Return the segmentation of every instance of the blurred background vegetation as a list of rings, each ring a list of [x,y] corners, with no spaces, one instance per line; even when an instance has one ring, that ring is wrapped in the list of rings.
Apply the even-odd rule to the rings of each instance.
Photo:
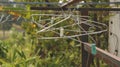
[[[3,23],[0,23],[0,39],[1,37],[0,44],[0,66],[3,67],[81,67],[81,44],[70,39],[63,39],[45,40],[39,40],[38,37],[39,35],[35,34],[38,29],[37,25],[33,26],[35,25],[29,20],[31,20],[30,15],[34,13],[35,12],[30,11],[29,7],[32,6],[48,6],[46,5],[18,5],[23,8],[27,7],[26,8],[23,12],[16,12],[10,13],[13,11],[9,12],[0,12],[1,17],[4,13],[3,21],[9,15],[10,15],[9,19],[14,19],[11,21],[7,21]],[[94,12],[89,12],[90,19],[96,21],[100,21],[98,22],[104,23],[108,25],[109,17],[110,17],[109,12],[103,11],[92,11]],[[106,33],[100,34],[92,35],[96,41],[97,42],[97,46],[102,49],[107,50],[108,46],[108,32],[104,32]],[[101,67],[108,67],[107,63],[106,65],[102,60],[97,61],[95,57],[94,63],[90,66],[93,67],[97,67],[98,63],[100,66]],[[98,7],[96,8],[105,7],[109,7],[109,5],[85,5],[82,7],[93,7],[91,8]],[[14,0],[17,2],[43,2],[43,0]],[[51,13],[57,13],[54,11],[36,11],[36,13],[42,13],[40,14]],[[87,2],[100,2],[98,1],[105,2],[109,2],[109,0],[87,0]],[[53,0],[44,0],[44,2],[59,2],[59,0]],[[18,18],[18,15],[22,17],[21,19],[15,19]],[[23,21],[25,18],[27,21],[28,22]],[[50,35],[53,33],[49,34],[49,33],[46,35]],[[90,40],[89,42],[91,42]],[[97,29],[96,30],[97,32]]]

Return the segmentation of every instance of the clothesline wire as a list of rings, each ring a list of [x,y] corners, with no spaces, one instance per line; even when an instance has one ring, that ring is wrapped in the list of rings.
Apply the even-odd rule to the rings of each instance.
[[[4,1],[0,1],[0,3],[7,4],[50,4],[48,5],[60,4],[57,2],[10,2]],[[120,2],[87,2],[83,3],[77,3],[82,5],[93,4],[97,4],[101,5],[105,4],[103,5],[110,4],[120,4]]]

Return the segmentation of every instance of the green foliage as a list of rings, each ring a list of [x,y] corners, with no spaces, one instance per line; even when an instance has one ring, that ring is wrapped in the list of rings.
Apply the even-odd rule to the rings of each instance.
[[[51,66],[49,67],[59,67],[57,66],[62,67],[62,66],[65,67],[69,67],[80,66],[81,60],[80,61],[80,56],[79,52],[80,52],[78,47],[75,47],[75,43],[72,41],[70,39],[69,43],[66,38],[66,41],[65,39],[62,39],[58,40],[40,40],[38,46],[37,45],[37,49],[38,47],[42,49],[40,50],[39,54],[42,59],[50,58],[48,59],[50,60],[46,61],[51,63],[46,63],[46,65],[48,65],[55,64]]]
[[[79,48],[77,47],[75,47],[75,42],[70,40],[65,39],[67,40],[62,39],[58,40],[42,40],[38,42],[41,44],[37,44],[38,41],[34,39],[36,38],[31,38],[31,36],[26,34],[24,37],[23,34],[24,33],[16,32],[17,31],[13,28],[12,27],[13,34],[10,35],[12,36],[8,39],[0,42],[1,49],[1,53],[0,62],[2,67],[63,67],[61,66],[65,67],[69,67],[67,66],[71,67],[80,66],[80,59]],[[69,44],[71,45],[68,45]]]
[[[21,25],[23,29],[28,33],[26,34],[30,34],[34,36],[35,34],[36,36],[37,26],[34,26],[35,24],[31,22],[23,22]]]
[[[12,31],[14,32],[9,39],[2,41],[0,41],[0,47],[1,45],[0,50],[0,55],[1,53],[0,57],[1,56],[0,58],[0,62],[2,67],[27,67],[31,66],[36,67],[33,65],[37,64],[35,65],[39,64],[37,62],[39,59],[39,55],[38,57],[34,51],[35,49],[35,45],[33,45],[32,41],[33,40],[28,37],[23,38],[23,37],[22,33],[15,32],[17,31],[15,30]]]
[[[0,40],[0,58],[3,58],[1,57],[5,58],[6,56],[6,52],[8,52],[7,48],[8,47],[3,45],[7,45],[5,43]]]
[[[78,43],[69,39],[62,39],[44,40],[38,40],[37,38],[40,36],[54,36],[56,35],[52,32],[36,34],[36,32],[38,29],[38,27],[35,27],[32,22],[24,22],[21,24],[22,28],[26,31],[23,33],[18,32],[14,29],[12,29],[13,33],[9,39],[2,41],[0,41],[0,63],[2,67],[77,67],[81,66],[81,56],[80,47],[82,46],[76,46]],[[95,13],[90,12],[91,19],[94,20],[101,21],[99,22],[105,23],[107,22],[109,17],[107,12],[93,12]],[[108,35],[105,34],[101,35],[96,35],[94,36],[96,41],[100,40],[104,40],[99,44],[105,44],[106,42],[105,43],[107,36]],[[57,25],[56,26],[56,27],[60,27],[68,24],[72,24],[73,22],[72,20],[68,20],[64,22]],[[29,21],[30,19],[30,15],[33,13],[28,11],[30,11],[30,5],[27,5],[28,14],[26,11],[25,16]],[[106,5],[101,5],[103,6],[97,5],[92,5],[92,7],[97,7],[95,8],[105,7],[109,7]],[[99,47],[106,49],[107,45],[102,45]],[[70,34],[68,34],[64,33],[67,35],[74,34],[76,33],[66,32]],[[76,29],[76,27],[70,27],[67,29]],[[96,2],[100,1],[98,0],[92,0],[90,1]],[[46,19],[50,17],[42,17],[42,19]],[[47,22],[43,22],[43,24],[50,22],[51,21],[45,21]],[[36,22],[37,21],[39,17],[35,17]],[[36,1],[38,0],[31,0],[30,2]],[[51,13],[53,12],[49,11],[45,13]],[[61,20],[62,19],[57,19],[56,22]],[[29,0],[22,0],[24,2],[25,1],[29,2],[27,1]],[[41,12],[41,14],[46,12],[39,11]],[[87,5],[86,7],[91,7]],[[17,0],[17,1],[21,1],[21,0]],[[40,12],[36,12],[34,13],[38,13]],[[40,0],[38,1],[43,1],[41,0]],[[55,1],[59,2],[57,0]],[[39,6],[37,5],[36,5],[34,6]],[[102,28],[100,29],[105,29],[103,28]],[[103,37],[106,36],[106,38]],[[96,17],[95,15],[96,13]]]

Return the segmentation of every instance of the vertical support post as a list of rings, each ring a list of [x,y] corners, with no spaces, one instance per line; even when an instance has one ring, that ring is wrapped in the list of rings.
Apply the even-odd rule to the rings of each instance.
[[[88,53],[89,52],[85,51],[84,46],[84,44],[82,44],[82,50],[81,48],[82,52],[82,67],[87,67],[87,63],[86,65],[88,57]],[[87,36],[82,36],[81,39],[83,42],[87,42],[88,38]]]
[[[113,11],[115,12],[111,11],[110,14],[114,15],[110,17],[109,28],[109,47],[108,48],[110,53],[115,55],[119,57],[120,57],[120,11]],[[111,4],[110,6],[113,8],[119,8],[119,6],[117,5]],[[120,0],[118,0],[110,0],[110,2],[116,2]]]
[[[90,67],[87,62],[89,61],[87,61],[88,59],[88,52],[86,50],[85,52],[84,45],[82,42],[82,50],[81,48],[82,52],[82,67]],[[81,41],[86,42],[88,42],[88,36],[86,35],[81,37]],[[81,11],[81,15],[88,16],[88,11]],[[81,27],[85,29],[84,30],[88,31],[86,30],[88,30],[88,26],[84,25],[86,24],[81,24]],[[89,18],[84,18],[87,19]],[[82,21],[84,21],[83,19]],[[87,64],[86,65],[86,63],[87,63]]]

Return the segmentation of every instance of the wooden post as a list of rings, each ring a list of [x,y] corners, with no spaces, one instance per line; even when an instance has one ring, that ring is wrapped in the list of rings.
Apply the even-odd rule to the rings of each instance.
[[[89,56],[87,51],[85,51],[84,46],[85,44],[82,43],[82,50],[81,48],[82,54],[82,67],[90,67],[90,63],[88,62],[89,60]],[[88,42],[88,36],[86,35],[81,37],[81,41],[86,42]],[[90,28],[86,25],[85,24],[81,24],[81,27],[86,31]],[[88,16],[88,11],[81,11],[81,15],[86,16]],[[84,18],[87,19],[89,18]],[[82,21],[84,21],[83,19]]]

